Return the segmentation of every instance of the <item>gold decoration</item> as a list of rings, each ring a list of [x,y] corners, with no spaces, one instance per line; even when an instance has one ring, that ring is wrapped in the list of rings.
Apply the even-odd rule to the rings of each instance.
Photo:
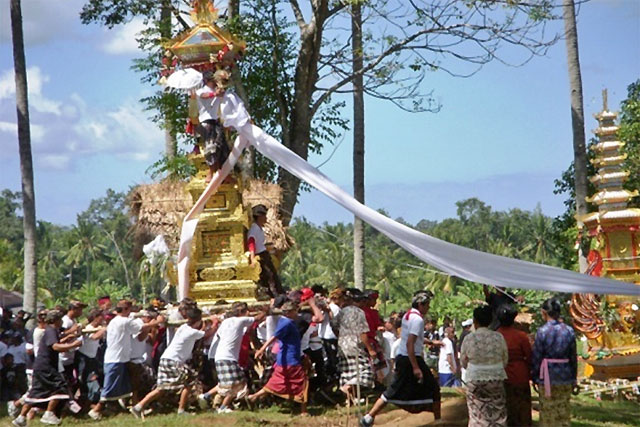
[[[190,13],[191,18],[195,23],[200,24],[205,24],[214,23],[218,18],[218,9],[214,7],[214,6],[211,0],[193,0],[192,5],[192,9]]]
[[[627,207],[627,201],[639,194],[637,190],[629,191],[622,187],[630,174],[621,167],[628,154],[619,152],[624,143],[617,140],[618,127],[615,121],[618,115],[607,110],[605,90],[605,104],[602,111],[595,116],[600,125],[594,132],[600,140],[594,147],[597,156],[591,162],[600,169],[592,179],[598,190],[595,195],[586,199],[597,204],[598,210],[577,219],[584,224],[589,235],[596,240],[593,249],[599,254],[601,261],[601,276],[638,284],[640,279],[640,234],[637,230],[640,226],[640,210]],[[633,304],[639,304],[638,300],[627,296],[614,296],[598,297],[592,294],[573,294],[570,310],[575,328],[588,338],[589,347],[596,350],[603,349],[618,352],[622,349],[640,351],[640,337],[634,331],[634,327],[640,319],[633,310]],[[623,377],[632,374],[636,376],[640,369],[640,364],[626,360],[621,356],[614,361],[610,360],[605,364],[590,359],[588,363],[592,365],[589,371],[595,376],[606,378],[613,375]],[[616,311],[617,316],[605,316],[609,321],[605,323],[603,309]]]
[[[199,272],[199,276],[202,280],[207,282],[220,281],[226,281],[230,280],[234,278],[236,274],[234,270],[229,268],[222,268],[224,269],[216,268],[205,268]]]

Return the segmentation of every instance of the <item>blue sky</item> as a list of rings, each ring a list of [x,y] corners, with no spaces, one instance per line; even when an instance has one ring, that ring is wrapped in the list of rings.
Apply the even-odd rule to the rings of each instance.
[[[439,113],[409,114],[381,101],[366,100],[366,203],[414,223],[424,218],[436,220],[455,215],[455,202],[475,195],[497,209],[521,208],[532,209],[539,203],[546,214],[556,215],[563,211],[562,197],[553,195],[553,182],[572,160],[572,142],[565,46],[563,41],[552,47],[546,57],[535,58],[524,67],[512,68],[494,62],[469,79],[454,78],[435,72],[424,81],[425,90],[432,90],[443,107]],[[74,223],[76,214],[87,207],[91,199],[103,196],[107,187],[124,192],[131,186],[150,181],[144,172],[163,150],[163,133],[147,120],[137,100],[153,89],[139,83],[139,76],[128,68],[137,54],[133,35],[143,27],[137,22],[110,30],[94,25],[84,27],[77,16],[84,0],[59,1],[29,0],[23,2],[35,172],[38,218],[62,224]],[[609,106],[615,110],[626,96],[626,86],[640,77],[640,0],[595,0],[581,7],[578,22],[587,132],[597,127],[592,115],[601,108],[601,89],[609,88]],[[9,17],[9,0],[0,0],[0,188],[19,189],[20,183]],[[317,223],[351,220],[351,216],[316,191],[304,194],[294,213]],[[348,132],[333,156],[321,169],[345,189],[351,189],[351,136]],[[310,157],[311,164],[324,163],[332,149],[328,148],[323,155]],[[553,23],[551,30],[562,31],[561,23]]]

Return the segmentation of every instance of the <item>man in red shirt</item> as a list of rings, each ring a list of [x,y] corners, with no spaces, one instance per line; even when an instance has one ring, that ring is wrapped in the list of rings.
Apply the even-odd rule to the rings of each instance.
[[[364,292],[366,297],[360,306],[360,307],[364,312],[369,327],[368,338],[375,352],[375,354],[370,355],[374,364],[374,368],[378,382],[382,383],[384,379],[384,371],[387,366],[382,347],[377,338],[378,331],[384,331],[384,323],[380,317],[378,310],[374,308],[377,304],[378,292],[374,290],[368,290]]]

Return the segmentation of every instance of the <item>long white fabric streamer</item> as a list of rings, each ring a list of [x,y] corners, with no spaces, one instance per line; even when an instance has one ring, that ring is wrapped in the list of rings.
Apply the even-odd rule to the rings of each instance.
[[[375,228],[422,261],[451,275],[477,283],[515,288],[572,293],[585,293],[631,295],[640,296],[640,285],[586,275],[558,268],[486,253],[445,242],[401,224],[360,203],[334,183],[325,175],[256,126],[246,122],[236,128],[240,135],[228,160],[214,177],[183,222],[178,259],[179,281],[179,299],[188,296],[189,284],[188,265],[192,239],[197,225],[197,218],[209,198],[232,169],[245,146],[250,143],[262,154],[300,179],[306,182]],[[238,107],[244,109],[241,103]]]

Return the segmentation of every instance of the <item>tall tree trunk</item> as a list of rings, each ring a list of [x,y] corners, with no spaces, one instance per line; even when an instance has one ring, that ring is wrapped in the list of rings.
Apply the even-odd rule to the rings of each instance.
[[[323,39],[323,27],[326,19],[329,14],[329,0],[318,0],[315,4],[312,20],[301,28],[300,45],[294,77],[294,99],[290,116],[292,121],[289,128],[288,147],[302,158],[307,161],[311,134],[311,122],[313,118],[311,109],[313,96],[318,78],[318,62]],[[283,223],[286,227],[292,218],[294,208],[297,202],[300,180],[282,168],[278,168],[278,183],[283,189],[283,199],[280,209],[280,215]]]
[[[353,82],[353,116],[354,120],[353,137],[353,182],[355,199],[363,204],[365,200],[364,163],[365,138],[364,119],[364,104],[363,77],[361,73],[363,66],[362,23],[362,7],[360,2],[354,2],[352,9],[352,60],[354,77]],[[354,246],[354,286],[362,291],[365,286],[365,246],[364,223],[359,217],[354,216],[354,228],[353,232]]]
[[[19,149],[22,183],[23,213],[24,247],[24,267],[23,306],[25,311],[35,314],[37,302],[37,276],[35,199],[33,169],[30,138],[30,130],[27,81],[22,22],[21,5],[21,0],[12,0],[10,5],[16,92],[16,103]]]
[[[571,109],[574,157],[574,175],[576,206],[576,213],[579,218],[587,213],[587,204],[586,200],[588,188],[587,179],[587,157],[584,124],[584,116],[581,74],[579,59],[578,42],[574,0],[563,0],[563,17],[565,28],[565,35],[571,96]],[[584,260],[584,252],[589,249],[583,244],[580,253],[580,269],[583,273],[587,266]],[[583,243],[586,243],[587,239],[583,239]]]
[[[165,139],[165,156],[169,159],[174,158],[177,154],[177,139],[176,132],[171,121],[168,113],[165,113],[164,127]],[[171,23],[172,9],[171,0],[162,0],[161,7],[160,22],[159,24],[161,37],[165,40],[172,39]],[[164,49],[161,54],[164,55]]]

